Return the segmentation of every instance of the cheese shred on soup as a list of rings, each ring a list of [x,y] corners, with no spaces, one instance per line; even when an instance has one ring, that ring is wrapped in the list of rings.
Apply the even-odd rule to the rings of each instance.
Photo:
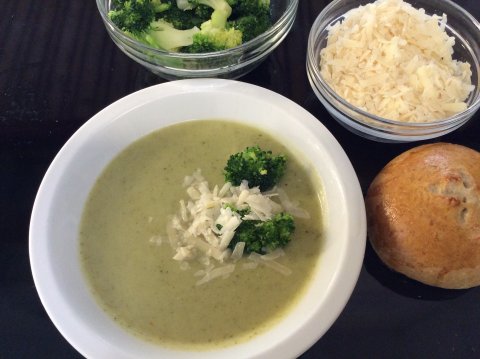
[[[122,326],[141,338],[168,347],[192,350],[205,350],[227,346],[242,342],[268,329],[282,318],[302,296],[318,263],[322,241],[322,214],[320,181],[306,159],[299,158],[271,136],[254,128],[230,121],[203,120],[186,122],[161,129],[135,142],[118,155],[107,167],[96,182],[85,205],[80,231],[80,253],[85,273],[94,295],[104,310]],[[308,216],[295,217],[296,229],[289,244],[281,251],[268,254],[263,258],[254,254],[239,257],[240,251],[233,250],[234,264],[218,265],[208,279],[205,275],[207,267],[202,263],[178,261],[173,258],[179,255],[169,243],[167,232],[171,215],[178,212],[179,202],[186,197],[183,179],[201,169],[201,176],[210,184],[224,184],[223,169],[230,155],[254,144],[278,154],[283,153],[288,159],[286,172],[277,189],[293,203],[298,203]]]

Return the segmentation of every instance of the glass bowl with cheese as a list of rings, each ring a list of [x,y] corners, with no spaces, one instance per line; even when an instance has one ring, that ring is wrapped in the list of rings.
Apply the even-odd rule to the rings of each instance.
[[[341,124],[353,132],[366,138],[382,142],[407,142],[430,139],[449,133],[466,123],[480,107],[480,24],[472,15],[458,5],[448,0],[420,0],[411,4],[401,0],[334,0],[318,15],[309,33],[307,56],[307,73],[313,91],[330,114]]]

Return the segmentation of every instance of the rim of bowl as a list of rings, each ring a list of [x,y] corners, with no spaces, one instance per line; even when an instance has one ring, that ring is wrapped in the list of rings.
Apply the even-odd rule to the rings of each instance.
[[[349,110],[376,122],[374,127],[370,123],[370,127],[374,128],[379,125],[393,125],[401,127],[412,127],[412,129],[418,128],[420,129],[430,127],[450,127],[456,123],[464,121],[478,110],[480,106],[480,58],[473,56],[474,64],[476,68],[478,80],[474,90],[475,91],[473,100],[465,110],[443,119],[429,122],[407,122],[389,119],[372,114],[350,103],[336,93],[323,79],[320,73],[320,67],[316,62],[318,54],[314,50],[314,43],[318,37],[317,33],[326,29],[331,24],[324,19],[326,13],[344,1],[345,0],[334,0],[322,10],[314,22],[309,33],[307,49],[307,64],[309,69],[313,71],[315,76],[314,81],[316,86],[326,99],[331,98],[340,103]],[[477,28],[477,37],[480,37],[480,24],[473,15],[457,4],[449,0],[442,0],[449,6],[454,8],[460,12]],[[347,114],[342,110],[335,106],[336,109],[343,113],[355,122],[366,123],[365,121],[353,117]],[[374,3],[374,0],[369,1]],[[473,51],[468,51],[474,54]]]
[[[212,58],[219,58],[227,55],[229,56],[236,53],[240,54],[248,50],[255,48],[259,45],[268,40],[272,34],[274,34],[288,24],[289,20],[296,15],[296,11],[298,7],[299,0],[290,0],[285,11],[275,23],[267,31],[252,39],[236,47],[219,51],[200,53],[188,53],[174,52],[161,49],[157,49],[137,41],[128,36],[109,19],[107,10],[104,3],[111,0],[96,0],[97,6],[104,23],[116,32],[123,42],[131,46],[139,47],[140,49],[152,52],[156,55],[175,58],[195,59]]]
[[[85,338],[81,339],[72,335],[73,324],[63,317],[59,317],[59,311],[70,308],[68,303],[64,305],[57,296],[52,295],[51,290],[58,285],[57,279],[48,277],[50,266],[41,268],[40,257],[45,254],[46,236],[40,242],[35,238],[46,235],[47,227],[44,221],[47,215],[43,209],[50,207],[54,196],[48,189],[55,188],[62,174],[58,168],[63,169],[65,165],[81,148],[88,133],[105,125],[105,118],[114,121],[125,113],[125,106],[153,103],[159,95],[163,97],[188,93],[225,91],[230,94],[242,94],[254,98],[258,95],[262,102],[273,101],[307,130],[312,132],[313,137],[321,140],[339,171],[346,175],[338,179],[337,174],[329,181],[339,187],[338,191],[350,201],[344,205],[349,209],[345,216],[348,220],[347,238],[340,250],[341,255],[334,267],[328,285],[323,292],[329,292],[323,303],[330,306],[328,312],[324,307],[317,306],[314,315],[304,319],[301,326],[293,329],[282,342],[266,345],[256,354],[256,358],[271,357],[271,354],[283,353],[281,357],[299,355],[316,342],[330,327],[344,309],[356,285],[362,266],[366,241],[366,220],[364,203],[361,188],[352,165],[340,144],[322,123],[307,111],[292,101],[270,90],[254,85],[232,80],[214,79],[191,79],[168,82],[140,90],[116,101],[95,115],[75,132],[55,157],[49,167],[38,190],[32,212],[30,224],[29,241],[30,262],[35,285],[42,303],[50,318],[60,332],[74,348],[85,355],[96,348],[85,348]],[[197,353],[196,357],[213,353],[215,358],[221,357],[223,352]],[[319,313],[323,313],[322,324],[318,326]],[[196,91],[184,91],[190,87],[195,87]],[[347,183],[347,179],[355,179],[353,183]],[[85,324],[81,324],[81,330],[85,330]]]

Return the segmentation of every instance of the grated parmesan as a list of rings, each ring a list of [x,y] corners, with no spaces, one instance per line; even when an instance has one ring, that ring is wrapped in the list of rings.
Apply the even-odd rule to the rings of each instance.
[[[167,229],[168,242],[175,252],[173,259],[180,262],[183,269],[190,269],[188,263],[195,260],[204,268],[195,272],[194,276],[201,277],[196,284],[200,285],[216,278],[226,278],[236,269],[236,262],[243,256],[245,245],[244,241],[237,243],[232,251],[228,247],[235,233],[236,228],[241,224],[242,220],[241,216],[226,205],[231,205],[240,210],[249,208],[250,212],[243,218],[264,221],[272,218],[276,214],[284,211],[288,208],[293,216],[308,218],[310,214],[288,199],[285,192],[276,188],[263,195],[258,187],[249,188],[246,180],[236,187],[227,182],[220,188],[216,185],[211,191],[208,183],[202,175],[199,169],[190,176],[186,176],[183,183],[189,200],[179,200],[179,211],[169,219]],[[248,256],[249,262],[243,264],[242,269],[253,269],[260,265],[264,265],[284,275],[289,275],[292,270],[274,260],[284,255],[283,250],[279,249],[263,255],[252,253]],[[157,237],[152,237],[149,242],[161,244]],[[278,197],[280,203],[273,201],[273,197]]]
[[[471,70],[469,64],[452,59],[455,38],[447,36],[446,29],[447,16],[427,15],[423,9],[416,9],[402,0],[378,0],[372,3],[353,9],[346,13],[343,20],[329,27],[327,46],[320,51],[320,67],[322,76],[335,92],[347,101],[363,110],[384,118],[406,122],[430,122],[451,116],[467,108],[466,100],[474,87],[471,83]]]

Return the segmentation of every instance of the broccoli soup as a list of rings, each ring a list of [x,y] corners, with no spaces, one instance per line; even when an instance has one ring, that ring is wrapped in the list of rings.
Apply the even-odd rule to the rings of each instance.
[[[169,347],[191,350],[205,350],[228,346],[244,341],[266,330],[280,320],[299,299],[309,283],[318,260],[322,242],[322,210],[319,180],[305,159],[297,157],[277,140],[258,129],[234,122],[217,120],[202,120],[185,122],[156,131],[130,145],[111,162],[99,177],[90,194],[84,209],[80,231],[80,254],[85,274],[94,294],[102,308],[122,326],[141,338]],[[167,230],[171,215],[178,212],[179,201],[186,198],[184,178],[199,169],[208,184],[222,186],[225,182],[223,170],[230,155],[254,145],[285,155],[287,159],[286,171],[277,185],[310,216],[295,217],[295,228],[290,241],[273,263],[287,271],[277,270],[276,266],[253,263],[246,252],[235,263],[232,271],[209,281],[199,280],[206,263],[188,263],[174,259],[175,251],[168,238]],[[217,264],[217,260],[212,258],[209,266]]]

